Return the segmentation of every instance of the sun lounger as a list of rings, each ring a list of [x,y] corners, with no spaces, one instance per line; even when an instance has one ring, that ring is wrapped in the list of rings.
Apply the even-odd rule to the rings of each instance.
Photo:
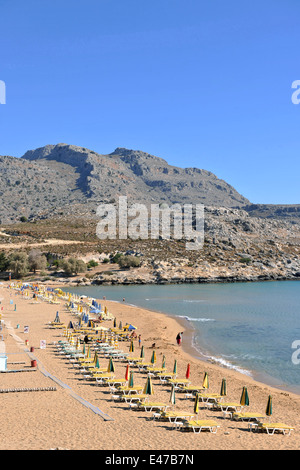
[[[194,416],[194,414],[189,412],[181,411],[162,411],[160,414],[160,418],[168,420],[170,422],[172,422],[177,423],[175,422],[180,421],[184,420],[187,421],[192,420],[192,419]]]
[[[232,419],[236,421],[259,421],[259,420],[264,418],[265,417],[264,415],[260,413],[250,412],[233,412],[232,415]]]
[[[156,410],[162,410],[164,411],[170,406],[166,404],[159,402],[146,402],[144,403],[140,403],[138,404],[138,408],[143,410],[146,411],[150,411],[150,412],[155,409]]]
[[[198,394],[199,400],[199,402],[202,402],[206,408],[207,407],[214,406],[219,403],[219,402],[222,398],[222,396],[218,394],[210,393],[200,393]]]
[[[192,420],[184,422],[180,429],[185,430],[193,430],[194,433],[199,433],[203,430],[208,430],[212,433],[216,433],[218,428],[220,427],[215,421],[211,420]]]
[[[276,431],[277,432],[281,432],[285,435],[290,435],[291,433],[295,428],[287,425],[283,423],[265,423],[259,422],[257,426],[252,429],[256,429],[258,431],[266,431],[268,435],[274,435]]]
[[[119,393],[128,394],[135,394],[140,392],[144,389],[143,388],[142,386],[128,387],[130,386],[121,386],[117,389],[121,392]]]
[[[223,412],[223,416],[226,417],[228,414],[230,417],[231,418],[234,412],[237,413],[242,411],[243,407],[240,403],[230,402],[216,402],[212,404],[213,409],[219,410]]]
[[[180,391],[188,393],[199,393],[204,391],[205,389],[200,385],[198,386],[194,385],[185,385],[180,387]]]

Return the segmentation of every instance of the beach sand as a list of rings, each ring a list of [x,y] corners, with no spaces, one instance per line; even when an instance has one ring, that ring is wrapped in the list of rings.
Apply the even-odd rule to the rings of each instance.
[[[178,377],[185,377],[188,362],[191,372],[190,378],[193,385],[201,385],[205,371],[209,374],[210,392],[219,393],[223,376],[227,381],[227,401],[239,402],[243,386],[247,386],[250,400],[249,411],[257,411],[264,414],[269,394],[273,396],[273,411],[272,422],[283,422],[296,428],[290,436],[279,434],[271,435],[249,432],[247,423],[224,419],[222,412],[200,407],[198,419],[214,419],[220,427],[216,434],[205,432],[197,434],[175,430],[170,423],[152,420],[152,413],[130,409],[127,403],[112,401],[108,387],[98,386],[82,377],[63,355],[57,354],[56,344],[62,337],[62,330],[49,329],[48,323],[54,320],[57,311],[65,324],[74,319],[64,303],[55,305],[44,302],[37,304],[7,288],[8,283],[3,283],[0,289],[2,319],[5,323],[2,331],[4,343],[0,340],[0,344],[7,354],[9,370],[23,370],[18,372],[0,373],[0,389],[41,388],[56,387],[56,390],[1,393],[0,425],[0,449],[5,450],[48,450],[53,449],[76,450],[167,450],[171,451],[207,449],[225,450],[236,449],[282,450],[299,449],[300,413],[300,396],[270,387],[255,381],[250,377],[228,369],[196,359],[189,353],[188,346],[190,331],[184,330],[182,347],[176,344],[176,334],[184,329],[173,317],[120,303],[101,300],[101,305],[106,306],[118,322],[131,323],[137,327],[137,334],[141,334],[145,352],[145,361],[150,361],[152,343],[156,343],[157,366],[160,366],[164,354],[168,371],[172,371],[175,358],[178,364]],[[169,403],[171,388],[153,378],[154,395],[151,399],[169,404],[171,409],[193,412],[194,400],[184,398],[184,394],[176,392],[176,405]],[[116,378],[125,378],[126,362],[115,361]],[[134,384],[144,386],[147,375],[133,368],[134,374]],[[86,404],[93,404],[111,419],[107,420],[92,411]],[[119,348],[128,353],[130,342],[119,342]],[[100,357],[100,367],[107,367],[108,359]],[[136,339],[134,356],[141,353]],[[46,349],[40,349],[40,340],[46,340]],[[37,367],[30,367],[33,356],[37,362]],[[104,326],[112,327],[112,321],[105,321]],[[24,333],[24,326],[29,326],[29,333]]]

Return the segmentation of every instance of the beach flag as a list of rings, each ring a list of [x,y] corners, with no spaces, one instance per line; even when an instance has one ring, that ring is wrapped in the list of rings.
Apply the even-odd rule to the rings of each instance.
[[[206,371],[204,376],[203,383],[203,388],[207,389],[209,388],[209,384],[208,375]]]
[[[249,406],[249,399],[248,392],[246,387],[243,387],[242,393],[240,401],[240,404],[243,406]]]

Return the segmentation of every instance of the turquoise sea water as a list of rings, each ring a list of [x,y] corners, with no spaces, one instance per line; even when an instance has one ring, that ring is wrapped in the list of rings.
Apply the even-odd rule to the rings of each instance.
[[[213,359],[224,366],[236,369],[268,384],[300,393],[300,365],[293,363],[292,356],[296,349],[292,349],[292,342],[300,339],[300,283],[296,281],[238,283],[228,284],[155,285],[137,286],[103,286],[71,288],[67,290],[100,299],[105,295],[107,300],[121,301],[124,297],[126,303],[136,305],[187,319],[194,330],[193,344],[201,358]]]

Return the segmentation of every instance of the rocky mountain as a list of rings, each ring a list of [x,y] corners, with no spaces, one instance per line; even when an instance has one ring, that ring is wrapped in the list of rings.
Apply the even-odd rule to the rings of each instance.
[[[0,193],[2,205],[1,221],[6,223],[18,220],[23,216],[30,219],[77,214],[87,216],[95,213],[98,204],[116,201],[118,197],[126,195],[129,203],[140,202],[145,204],[158,203],[189,203],[193,204],[202,203],[207,206],[238,207],[251,203],[227,183],[208,171],[196,168],[181,168],[170,165],[164,160],[144,152],[119,148],[105,156],[85,148],[65,144],[47,145],[47,146],[26,152],[22,158],[4,156],[0,158]]]

